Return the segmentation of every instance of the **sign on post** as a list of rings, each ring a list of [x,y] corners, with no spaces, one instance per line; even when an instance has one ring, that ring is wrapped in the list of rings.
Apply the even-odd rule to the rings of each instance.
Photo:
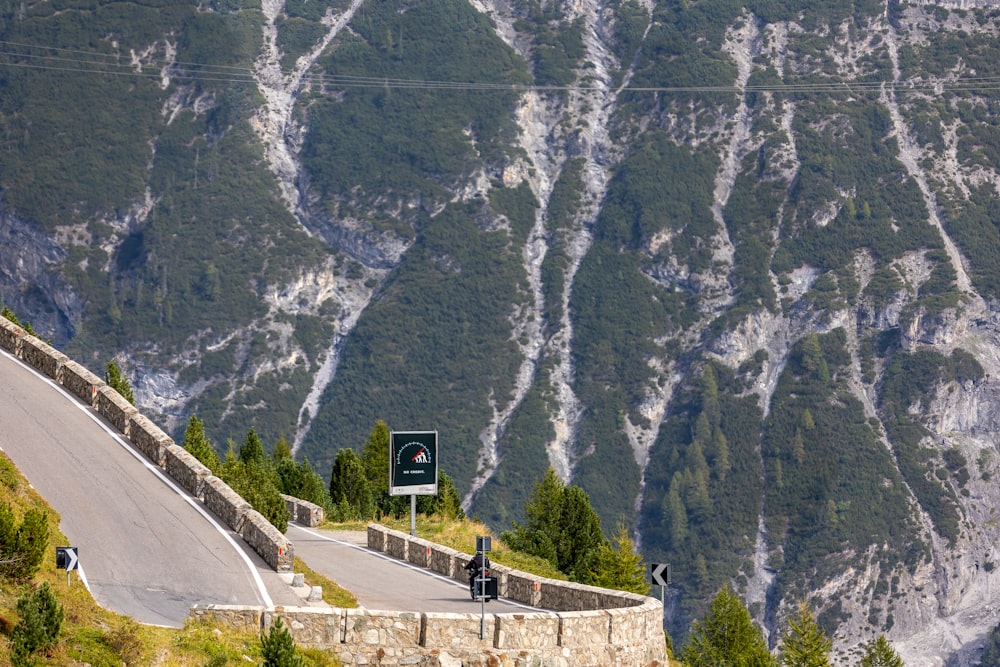
[[[428,432],[390,432],[390,495],[437,495],[438,489],[437,431]]]
[[[669,586],[669,564],[663,564],[653,563],[651,566],[651,575],[653,585],[665,586]]]
[[[56,568],[65,569],[67,573],[67,586],[71,584],[70,573],[73,570],[77,570],[79,566],[78,549],[75,547],[56,547]]]
[[[56,568],[63,569],[69,571],[78,569],[78,549],[75,547],[56,547]]]

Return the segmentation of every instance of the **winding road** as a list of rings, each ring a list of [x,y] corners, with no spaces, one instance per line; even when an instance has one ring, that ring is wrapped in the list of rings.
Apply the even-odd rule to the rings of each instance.
[[[94,411],[51,381],[6,352],[0,350],[0,447],[61,517],[60,529],[80,553],[80,577],[101,606],[132,617],[142,623],[180,627],[194,604],[216,604],[305,606],[285,577],[273,571],[239,537],[128,443]],[[478,612],[481,604],[470,600],[465,585],[367,549],[362,533],[311,530],[291,524],[288,533],[299,557],[315,570],[353,592],[363,608],[401,611]],[[489,612],[523,612],[531,608],[498,600],[488,605]]]

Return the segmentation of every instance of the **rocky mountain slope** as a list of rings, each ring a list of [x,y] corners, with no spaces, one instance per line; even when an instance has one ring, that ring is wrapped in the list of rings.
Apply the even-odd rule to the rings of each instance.
[[[971,665],[998,617],[989,593],[997,578],[1000,364],[997,73],[1000,11],[987,1],[916,3],[691,0],[674,4],[640,0],[364,0],[165,3],[0,1],[0,296],[54,344],[94,367],[115,356],[131,377],[143,409],[176,433],[197,412],[222,450],[251,426],[272,443],[282,434],[324,474],[340,446],[360,446],[378,418],[397,430],[438,429],[443,467],[455,478],[469,511],[502,529],[521,516],[522,503],[547,467],[588,492],[608,531],[625,519],[648,561],[672,564],[667,626],[680,637],[721,584],[733,582],[774,643],[787,610],[807,599],[835,641],[837,664],[854,664],[860,643],[885,632],[910,665]]]

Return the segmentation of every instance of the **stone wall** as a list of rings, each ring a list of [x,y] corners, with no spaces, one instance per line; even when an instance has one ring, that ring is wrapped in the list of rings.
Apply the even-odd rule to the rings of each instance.
[[[192,610],[192,617],[228,626],[267,631],[280,616],[299,646],[333,650],[344,665],[379,665],[383,667],[651,667],[667,665],[662,623],[663,605],[654,598],[543,578],[494,565],[514,595],[558,611],[492,614],[407,613],[358,609],[327,609],[279,607],[269,610],[257,607],[199,606]],[[368,547],[381,552],[405,553],[410,563],[424,559],[435,572],[447,570],[464,582],[466,573],[459,566],[472,556],[374,524],[368,527]],[[590,609],[584,607],[597,604],[603,607]]]
[[[302,525],[312,527],[320,525],[324,521],[325,513],[322,507],[311,502],[307,501],[289,495],[281,494],[285,501],[290,519]]]
[[[250,510],[247,502],[221,481],[211,476],[211,471],[169,437],[157,426],[96,375],[5,318],[0,316],[0,347],[59,383],[71,394],[92,408],[129,441],[145,456],[188,492],[201,500],[276,570],[290,570],[295,555],[292,543],[260,515]],[[299,502],[306,506],[295,517],[321,516],[322,510],[311,503]],[[248,529],[246,519],[252,513],[257,515]],[[243,620],[259,628],[262,616],[256,622]]]

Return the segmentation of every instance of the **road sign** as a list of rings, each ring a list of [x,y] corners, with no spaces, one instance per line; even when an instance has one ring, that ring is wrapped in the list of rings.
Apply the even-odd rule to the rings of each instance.
[[[78,569],[79,558],[78,557],[78,549],[75,547],[56,547],[56,567],[70,571]]]
[[[663,564],[653,563],[651,566],[651,574],[653,585],[666,586],[669,584],[669,564]]]
[[[391,432],[390,437],[390,495],[436,495],[438,491],[437,485],[438,471],[437,446],[437,431],[429,432]]]
[[[476,551],[485,553],[491,551],[491,536],[476,536]]]

